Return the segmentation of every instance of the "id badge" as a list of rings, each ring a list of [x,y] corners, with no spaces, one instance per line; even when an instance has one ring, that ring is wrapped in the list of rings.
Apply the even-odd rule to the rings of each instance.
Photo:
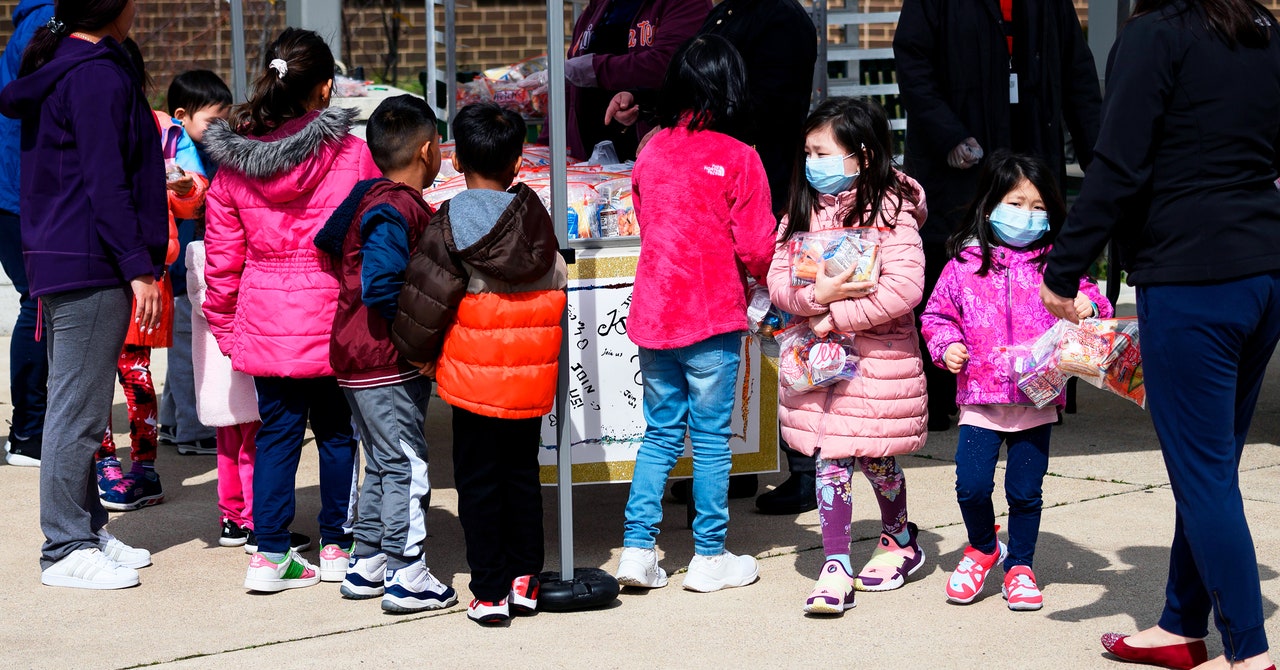
[[[1009,100],[1010,104],[1019,104],[1019,99],[1018,74],[1014,72],[1009,72]]]

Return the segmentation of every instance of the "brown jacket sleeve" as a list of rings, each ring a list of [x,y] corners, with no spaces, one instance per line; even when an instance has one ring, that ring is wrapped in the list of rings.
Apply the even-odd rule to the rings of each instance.
[[[465,296],[469,278],[465,269],[448,247],[448,203],[445,203],[422,234],[417,249],[411,258],[406,271],[405,282],[399,298],[399,311],[393,323],[391,338],[398,350],[408,359],[416,363],[423,364],[436,361],[440,355],[445,334],[454,320],[457,307]]]

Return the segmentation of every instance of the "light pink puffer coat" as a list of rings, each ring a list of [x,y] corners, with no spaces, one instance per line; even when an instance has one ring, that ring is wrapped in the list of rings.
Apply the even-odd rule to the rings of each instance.
[[[358,181],[380,176],[364,141],[348,133],[355,111],[331,108],[287,122],[271,134],[260,137],[240,137],[222,123],[212,124],[206,134],[205,148],[220,167],[207,196],[206,267],[207,292],[204,312],[221,351],[230,357],[234,369],[254,376],[306,378],[332,376],[329,348],[339,289],[331,258],[315,246],[314,237]]]
[[[927,398],[923,364],[913,310],[923,300],[924,256],[919,229],[927,215],[922,188],[906,175],[895,173],[913,189],[919,204],[904,202],[881,241],[881,273],[876,292],[864,298],[842,300],[827,306],[815,302],[813,286],[791,287],[790,263],[785,244],[777,250],[769,271],[768,286],[773,304],[796,316],[829,315],[837,330],[853,333],[855,345],[861,359],[857,378],[803,393],[781,388],[779,415],[783,437],[792,448],[810,455],[820,450],[822,458],[831,459],[858,456],[881,457],[914,452],[923,446],[926,439]],[[853,191],[834,196],[821,196],[821,208],[810,220],[810,230],[841,228],[843,215],[854,199]],[[886,204],[890,215],[894,212],[893,204]]]

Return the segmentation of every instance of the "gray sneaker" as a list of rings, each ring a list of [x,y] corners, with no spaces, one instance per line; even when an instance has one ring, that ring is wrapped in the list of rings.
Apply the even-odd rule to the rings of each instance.
[[[666,586],[668,582],[667,573],[658,564],[658,558],[654,549],[647,549],[628,547],[623,549],[619,562],[616,577],[620,585],[645,588],[660,588]]]
[[[179,454],[184,455],[217,455],[217,447],[216,438],[205,438],[205,439],[183,442],[176,442],[175,446]]]

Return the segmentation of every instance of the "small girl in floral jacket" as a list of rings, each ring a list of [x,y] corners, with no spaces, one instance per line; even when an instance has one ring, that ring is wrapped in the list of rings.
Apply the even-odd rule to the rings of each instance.
[[[970,544],[946,588],[949,601],[967,605],[981,593],[988,572],[1002,560],[1005,574],[1002,592],[1011,610],[1039,610],[1043,600],[1031,569],[1042,509],[1042,481],[1047,470],[1050,433],[1064,399],[1039,410],[1019,389],[1007,369],[1000,347],[1028,343],[1047,331],[1056,321],[1038,297],[1046,255],[1066,216],[1066,207],[1050,170],[1039,159],[999,152],[991,156],[979,183],[979,196],[970,209],[965,224],[948,241],[949,260],[921,317],[923,335],[934,363],[958,375],[959,439],[956,457],[957,495]],[[1009,451],[1004,485],[1009,506],[1009,545],[998,541],[992,501],[994,473],[1002,441]],[[1112,308],[1092,281],[1082,278],[1075,306],[1081,318],[1111,316]]]

